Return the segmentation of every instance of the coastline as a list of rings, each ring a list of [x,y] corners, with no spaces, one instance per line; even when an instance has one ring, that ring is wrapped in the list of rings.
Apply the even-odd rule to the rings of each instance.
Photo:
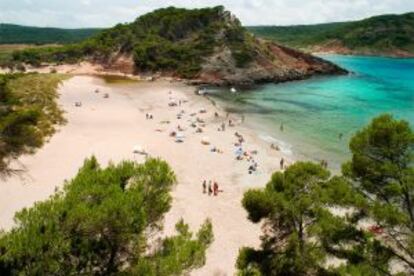
[[[374,58],[376,57],[380,58],[399,59],[414,59],[414,54],[400,54],[402,55],[396,54],[376,53],[372,53],[352,52],[347,53],[331,51],[309,51],[310,54],[323,57],[324,56],[330,56],[335,55],[339,56],[360,57]]]
[[[12,218],[15,212],[36,202],[45,199],[61,187],[65,180],[74,176],[84,159],[93,155],[104,165],[111,161],[117,162],[124,159],[131,159],[141,163],[145,156],[133,154],[133,148],[140,144],[152,157],[159,157],[167,161],[176,173],[178,182],[172,194],[173,198],[172,208],[165,218],[164,235],[173,234],[175,223],[182,217],[194,230],[208,217],[212,219],[215,240],[207,252],[206,265],[190,274],[195,275],[232,275],[235,271],[235,263],[239,248],[243,246],[258,246],[260,242],[260,225],[253,224],[247,220],[241,201],[244,191],[252,187],[264,187],[273,172],[279,169],[279,161],[281,157],[290,158],[274,150],[251,129],[243,123],[238,115],[232,114],[227,119],[225,113],[218,105],[214,105],[206,98],[194,94],[194,87],[170,80],[145,81],[109,84],[100,78],[89,76],[74,76],[61,84],[59,103],[65,111],[65,116],[68,121],[50,140],[47,144],[33,155],[23,156],[12,165],[25,169],[24,174],[6,179],[0,187],[0,228],[7,230],[13,226]],[[244,151],[258,151],[253,157],[258,164],[258,170],[252,174],[248,173],[249,162],[245,160],[239,161],[235,158],[235,132],[242,134],[245,140]],[[216,197],[203,194],[201,185],[203,180],[217,181],[222,192]],[[169,132],[176,129],[179,124],[184,130],[184,143],[176,143],[173,137],[169,137]],[[195,116],[204,122],[203,133],[197,133],[190,125]],[[232,120],[236,125],[223,131],[217,131],[223,121]],[[168,107],[171,99],[183,101],[182,106]],[[210,145],[201,144],[202,137],[208,137]],[[153,114],[154,119],[148,121],[145,117],[146,112]],[[211,152],[212,147],[220,149],[223,153]],[[82,107],[75,107],[75,101],[82,101]],[[184,110],[180,120],[177,115]],[[213,116],[215,112],[219,113],[219,118]],[[99,93],[94,93],[95,89],[99,89]],[[204,108],[207,113],[200,113]],[[109,98],[102,97],[107,93]],[[161,123],[169,120],[169,124]]]

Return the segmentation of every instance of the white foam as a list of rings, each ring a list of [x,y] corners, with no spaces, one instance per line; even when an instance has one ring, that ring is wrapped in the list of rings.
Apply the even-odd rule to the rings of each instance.
[[[292,147],[293,146],[285,142],[267,134],[261,134],[260,133],[259,138],[267,142],[272,143],[278,146],[283,154],[291,156],[293,155]]]

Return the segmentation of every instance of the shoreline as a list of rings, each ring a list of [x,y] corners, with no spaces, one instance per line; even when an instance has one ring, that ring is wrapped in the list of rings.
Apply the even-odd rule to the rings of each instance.
[[[311,50],[310,54],[318,56],[333,56],[331,55],[338,56],[356,57],[375,58],[380,58],[399,59],[403,60],[408,59],[414,59],[414,54],[410,55],[390,55],[377,53],[367,54],[360,53],[356,52],[352,53],[343,53],[327,51],[320,51],[312,52]]]
[[[270,148],[270,144],[261,140],[253,129],[249,129],[247,125],[239,124],[240,118],[232,113],[230,117],[236,125],[232,127],[226,126],[226,131],[217,131],[225,117],[224,111],[218,106],[214,106],[209,100],[194,93],[194,88],[183,83],[160,80],[149,82],[144,81],[108,84],[100,78],[89,76],[75,76],[63,82],[59,90],[59,103],[65,111],[65,117],[69,122],[60,128],[47,144],[33,155],[21,156],[13,166],[23,166],[27,169],[23,175],[10,177],[0,186],[0,228],[7,230],[13,226],[12,218],[15,212],[36,202],[47,198],[63,185],[64,180],[74,176],[85,158],[95,155],[104,167],[110,161],[117,162],[124,159],[143,161],[143,156],[133,154],[133,148],[140,144],[152,157],[160,157],[168,162],[177,176],[178,182],[172,193],[173,199],[172,207],[165,217],[164,235],[173,235],[175,223],[182,217],[189,225],[191,229],[196,229],[207,217],[212,219],[215,240],[207,252],[206,265],[197,270],[192,271],[190,275],[232,275],[235,271],[235,263],[239,248],[243,246],[258,246],[260,242],[261,227],[248,221],[241,202],[244,191],[251,187],[264,187],[273,172],[279,169],[279,161],[283,154]],[[248,173],[250,162],[244,160],[238,161],[235,157],[235,132],[242,134],[245,140],[243,150],[248,151],[259,165],[256,172]],[[222,192],[216,198],[202,193],[202,180],[217,181]],[[168,133],[179,125],[184,129],[184,143],[177,143]],[[196,118],[204,122],[203,133],[197,133],[191,125]],[[171,99],[183,101],[181,106],[168,107]],[[148,120],[144,117],[147,112],[153,114],[154,120]],[[207,137],[211,145],[202,145],[201,140]],[[75,101],[82,101],[82,107],[75,107]],[[210,151],[215,147],[219,149],[221,153]],[[100,93],[94,93],[95,89],[99,89]],[[219,118],[213,115],[219,112]],[[107,93],[109,98],[102,97]],[[170,120],[169,124],[161,123]]]

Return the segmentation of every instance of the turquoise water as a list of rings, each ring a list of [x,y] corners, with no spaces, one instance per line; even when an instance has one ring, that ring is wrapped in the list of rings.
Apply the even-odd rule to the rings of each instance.
[[[374,117],[382,113],[391,113],[397,118],[404,119],[414,126],[414,59],[396,59],[376,57],[338,56],[322,56],[354,73],[346,76],[320,77],[308,80],[281,84],[272,84],[258,87],[253,90],[240,92],[235,94],[227,93],[217,93],[214,97],[229,111],[245,114],[246,122],[259,131],[262,138],[279,144],[285,152],[300,158],[315,160],[328,159],[331,168],[339,168],[340,163],[349,158],[348,142],[354,133],[368,123]],[[283,131],[280,130],[283,123]]]

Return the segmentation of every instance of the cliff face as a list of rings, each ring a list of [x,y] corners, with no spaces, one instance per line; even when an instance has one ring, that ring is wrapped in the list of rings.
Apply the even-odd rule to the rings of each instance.
[[[232,57],[231,50],[226,47],[217,48],[213,56],[206,59],[201,71],[197,78],[191,82],[195,83],[222,85],[249,85],[257,83],[261,83],[272,82],[276,83],[288,81],[305,79],[317,75],[327,75],[346,74],[347,71],[331,63],[320,58],[267,41],[255,39],[255,54],[253,59],[245,67],[238,67],[235,61]]]

